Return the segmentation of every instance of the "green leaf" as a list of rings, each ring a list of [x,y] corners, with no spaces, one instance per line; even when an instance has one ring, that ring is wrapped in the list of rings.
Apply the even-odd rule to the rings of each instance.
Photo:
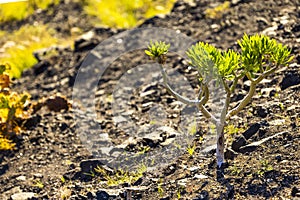
[[[1,64],[0,65],[0,75],[2,75],[6,69],[6,66]]]
[[[150,51],[146,50],[145,49],[145,53],[150,56],[154,56],[153,55]]]
[[[11,108],[9,106],[9,102],[8,98],[4,97],[6,96],[1,96],[0,99],[0,109],[2,109]]]
[[[151,40],[150,43],[148,46],[148,50],[145,50],[145,54],[151,57],[151,59],[154,59],[158,61],[158,63],[163,64],[165,61],[165,56],[168,52],[168,50],[170,46],[170,44],[166,44],[165,42],[159,41],[154,42],[154,44]]]
[[[164,55],[168,53],[168,50],[170,46],[170,44],[166,44],[166,43],[161,41],[157,41],[153,43],[151,40],[150,43],[148,46],[148,50],[145,50],[145,53],[150,56],[158,57],[162,55]]]

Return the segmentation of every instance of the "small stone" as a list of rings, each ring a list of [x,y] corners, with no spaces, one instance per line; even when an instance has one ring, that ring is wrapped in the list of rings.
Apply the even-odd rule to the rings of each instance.
[[[205,154],[215,153],[217,146],[218,145],[214,144],[212,145],[206,146],[205,148],[200,151]]]
[[[258,116],[263,118],[267,117],[268,113],[268,110],[267,109],[262,107],[258,107],[257,110],[257,114]]]
[[[82,172],[89,173],[89,172],[94,170],[96,167],[104,165],[103,164],[100,160],[96,159],[88,159],[90,160],[85,160],[81,161],[80,166]]]
[[[274,25],[274,26],[266,28],[266,29],[262,31],[262,35],[263,34],[270,36],[276,36],[277,26],[278,25]]]
[[[292,196],[295,197],[300,197],[300,189],[299,189],[295,187],[293,187],[291,193]]]
[[[36,127],[40,122],[41,120],[41,116],[39,115],[35,115],[37,116],[33,116],[25,121],[24,126],[25,127],[27,128],[25,129],[32,129]]]
[[[212,23],[211,27],[216,33],[219,29],[220,31],[221,26],[217,24],[213,24]]]
[[[156,93],[156,91],[154,90],[149,90],[147,91],[142,93],[141,92],[140,97],[144,98],[142,97],[150,96]]]
[[[208,200],[209,198],[209,194],[206,190],[202,190],[204,191],[201,191],[199,195],[195,198],[192,200]]]
[[[153,102],[150,102],[142,104],[142,107],[143,111],[150,109],[150,107],[154,106],[153,105]]]
[[[113,121],[117,124],[125,122],[127,122],[127,119],[124,117],[120,115],[113,117]]]
[[[279,155],[278,154],[275,158],[278,162],[282,161],[282,157]]]
[[[68,110],[69,108],[69,103],[65,97],[59,96],[52,96],[47,99],[45,103],[50,111],[53,111],[58,112],[62,110]]]
[[[237,5],[238,4],[243,0],[233,0],[231,1],[232,5]]]
[[[273,126],[282,126],[280,125],[285,124],[285,119],[274,119],[276,120],[269,121],[269,124]]]
[[[185,187],[188,181],[188,179],[186,178],[184,179],[182,179],[178,180],[177,184],[181,186],[184,186]]]
[[[35,197],[36,194],[32,192],[21,192],[19,193],[18,193],[11,195],[11,199],[14,200],[27,200]]]
[[[89,192],[86,194],[88,199],[95,199],[93,198],[97,195],[93,194],[95,193]]]
[[[26,181],[26,176],[18,176],[16,179],[16,180],[21,181]]]
[[[251,137],[255,134],[257,133],[261,126],[259,123],[256,123],[252,125],[242,134],[245,138],[245,139],[249,139]]]
[[[44,60],[41,61],[35,65],[34,64],[33,69],[35,76],[36,76],[42,73],[47,70],[47,68],[51,65],[48,61]],[[40,58],[39,58],[35,55],[38,60],[40,60]]]
[[[224,155],[226,160],[227,159],[233,160],[237,154],[236,152],[229,148],[228,147],[225,151]]]
[[[106,200],[107,199],[108,200],[110,195],[106,192],[104,191],[97,191],[96,194],[96,199],[99,200]]]
[[[208,178],[208,176],[201,174],[197,174],[192,178],[199,179],[204,179]]]
[[[243,146],[247,144],[246,139],[242,136],[237,139],[238,140],[233,141],[231,146],[234,151],[239,151],[239,149]]]
[[[199,170],[199,167],[197,166],[192,166],[194,167],[190,167],[189,170],[189,171],[194,172]]]
[[[297,85],[300,84],[300,75],[294,72],[289,72],[289,73],[285,75],[285,76],[280,84],[281,90],[283,90],[291,86]]]
[[[34,175],[33,173],[34,178],[43,178],[43,174],[39,173],[35,173]]]

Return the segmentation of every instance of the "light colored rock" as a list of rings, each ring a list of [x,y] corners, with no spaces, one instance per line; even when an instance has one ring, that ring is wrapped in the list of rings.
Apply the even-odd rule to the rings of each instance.
[[[189,171],[194,172],[199,170],[199,167],[197,166],[192,166],[194,167],[190,167],[189,170]]]
[[[241,149],[251,147],[255,147],[259,146],[264,143],[272,139],[281,135],[285,133],[288,133],[284,131],[282,132],[280,132],[268,137],[263,139],[249,144],[242,147],[241,148]]]
[[[199,179],[204,179],[208,178],[208,176],[201,174],[197,174],[192,178]]]
[[[186,186],[186,185],[188,181],[188,179],[186,178],[184,179],[182,179],[178,180],[177,184],[181,186]]]
[[[37,196],[35,196],[36,194],[32,192],[21,192],[19,193],[18,193],[11,195],[11,199],[14,200],[26,200]]]
[[[26,176],[20,176],[16,178],[16,180],[21,181],[26,181]]]

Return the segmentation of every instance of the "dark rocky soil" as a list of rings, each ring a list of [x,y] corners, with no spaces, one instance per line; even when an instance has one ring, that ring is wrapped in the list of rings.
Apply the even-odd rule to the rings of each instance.
[[[26,130],[16,138],[18,149],[12,152],[0,152],[0,199],[16,199],[17,194],[25,198],[26,194],[38,199],[131,199],[158,199],[296,199],[300,199],[300,128],[300,102],[300,3],[296,0],[254,1],[232,1],[230,9],[219,19],[206,19],[204,11],[221,1],[200,1],[190,4],[180,1],[176,3],[171,13],[166,16],[155,17],[146,21],[140,27],[159,27],[177,30],[197,40],[211,43],[223,49],[236,48],[236,40],[241,38],[244,34],[264,33],[289,47],[295,57],[289,66],[279,71],[260,84],[252,102],[238,116],[234,117],[232,123],[239,128],[239,134],[227,137],[227,164],[217,171],[213,147],[207,154],[203,154],[203,150],[209,130],[208,122],[199,114],[196,119],[199,123],[195,137],[196,151],[191,157],[187,152],[174,156],[174,160],[166,165],[146,171],[141,178],[136,181],[113,186],[107,186],[105,176],[98,173],[92,174],[90,170],[101,164],[100,160],[95,160],[77,135],[74,111],[71,107],[63,107],[56,112],[50,110],[45,106],[33,114],[32,118],[23,124]],[[1,25],[1,29],[10,31],[18,28],[20,25],[37,21],[48,24],[55,29],[63,36],[69,34],[68,30],[75,26],[92,33],[91,38],[75,40],[75,49],[61,49],[59,55],[43,59],[34,67],[24,72],[22,78],[14,81],[14,89],[18,91],[28,91],[32,96],[32,101],[37,101],[61,94],[72,104],[72,91],[78,70],[87,54],[102,41],[123,31],[94,27],[89,22],[89,18],[82,13],[82,8],[72,3],[63,3],[54,7],[52,12],[44,13],[36,13],[21,22]],[[123,55],[114,62],[101,78],[97,92],[96,110],[101,128],[107,132],[114,143],[120,144],[129,136],[114,123],[111,96],[114,87],[125,72],[138,65],[151,62],[142,51],[135,51]],[[152,105],[157,104],[165,108],[167,117],[162,125],[178,130],[179,116],[182,108],[158,81],[148,83],[135,90],[128,104],[131,117],[140,126],[151,124],[148,113]],[[184,74],[196,91],[197,87],[194,72],[185,66],[183,59],[175,55],[170,55],[169,62],[172,69]],[[128,146],[130,151],[135,151],[139,147],[150,147],[150,151],[156,149],[162,141],[154,137],[147,140],[143,138]],[[233,98],[235,102],[242,98],[247,88],[247,84],[239,84],[240,93]],[[106,173],[114,173],[104,166]],[[199,140],[200,135],[204,137],[204,141]],[[90,91],[86,91],[85,95],[90,95]],[[65,19],[72,19],[66,23]]]

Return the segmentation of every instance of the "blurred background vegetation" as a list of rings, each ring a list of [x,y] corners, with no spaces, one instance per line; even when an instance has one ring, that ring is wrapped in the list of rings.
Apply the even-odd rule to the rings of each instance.
[[[96,26],[100,26],[123,29],[124,28],[132,28],[140,24],[145,20],[159,14],[166,14],[170,12],[176,0],[69,0],[69,2],[75,2],[80,4],[87,15],[91,17],[91,22]],[[9,73],[11,77],[19,78],[23,70],[34,65],[37,61],[33,54],[36,50],[59,44],[71,45],[71,40],[64,38],[59,38],[55,32],[55,31],[43,24],[28,25],[28,24],[23,26],[18,30],[11,32],[5,32],[4,30],[0,30],[0,63],[7,64],[10,66]],[[16,2],[4,3],[6,1],[0,1],[0,24],[24,19],[38,10],[53,9],[53,6],[58,4],[63,0],[16,0]]]

